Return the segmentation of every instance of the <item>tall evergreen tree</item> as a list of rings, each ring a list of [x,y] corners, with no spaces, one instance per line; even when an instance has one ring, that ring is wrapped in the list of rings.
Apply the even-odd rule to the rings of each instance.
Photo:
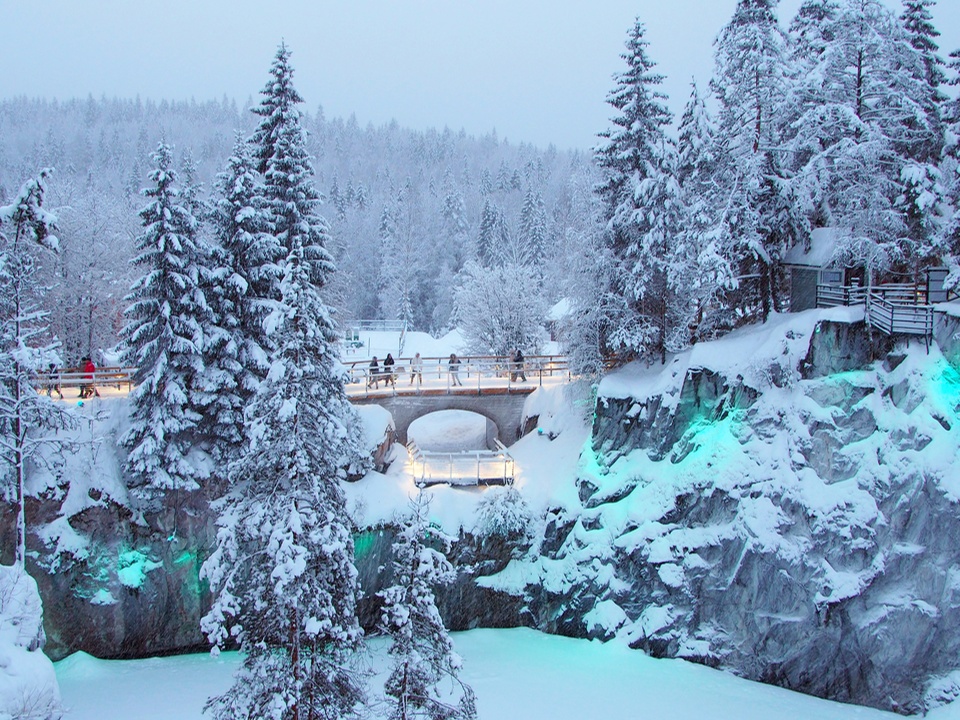
[[[46,335],[45,313],[40,309],[40,288],[37,278],[36,251],[41,248],[56,250],[59,242],[54,234],[56,218],[43,208],[45,188],[50,171],[46,170],[26,183],[10,205],[0,207],[0,487],[5,498],[16,503],[16,529],[15,564],[22,570],[26,561],[25,485],[28,459],[43,440],[36,432],[63,423],[48,399],[37,393],[33,386],[34,373],[44,368],[44,354],[53,350]]]
[[[279,271],[274,263],[276,239],[263,232],[263,219],[257,208],[257,180],[250,161],[248,144],[238,136],[226,170],[217,177],[217,196],[208,215],[215,240],[211,250],[211,269],[204,289],[213,315],[213,325],[205,334],[205,369],[198,381],[198,392],[203,393],[205,407],[201,424],[205,436],[218,438],[216,446],[221,456],[230,457],[238,450],[243,439],[243,411],[266,374],[270,344],[263,326],[264,319],[275,305],[275,300],[257,294]]]
[[[273,201],[272,230],[288,249],[282,267],[279,304],[264,322],[272,344],[270,367],[247,412],[249,442],[239,459],[230,467],[228,492],[218,504],[218,544],[202,569],[215,593],[215,602],[202,627],[217,647],[233,632],[239,640],[245,660],[232,688],[207,703],[216,718],[252,717],[291,720],[302,718],[342,718],[351,715],[363,698],[362,686],[350,668],[350,655],[357,650],[363,636],[356,618],[357,575],[353,563],[353,545],[340,482],[349,472],[363,472],[367,465],[361,449],[359,422],[346,397],[336,363],[336,335],[331,312],[319,295],[333,270],[324,220],[316,213],[318,203],[297,114],[291,106],[271,131],[277,142],[265,165],[267,202]],[[281,45],[273,67],[274,79],[263,92],[296,96],[289,79],[289,51]]]
[[[903,188],[897,203],[906,217],[907,230],[911,243],[915,270],[933,255],[941,222],[939,209],[945,194],[939,166],[945,143],[943,115],[946,96],[941,89],[945,81],[944,60],[940,55],[936,39],[940,34],[933,26],[930,10],[936,0],[903,0],[904,11],[900,19],[909,43],[916,56],[902,63],[904,71],[910,74],[913,81],[908,89],[912,95],[906,99],[914,106],[913,116],[906,116],[900,135],[902,139],[898,148],[905,161],[900,177]],[[906,46],[899,44],[905,55],[909,55]]]
[[[410,503],[411,512],[402,522],[393,545],[393,585],[380,593],[383,600],[381,627],[392,640],[389,651],[394,663],[385,684],[386,695],[392,701],[388,717],[392,720],[412,720],[417,717],[432,720],[469,720],[477,717],[473,690],[458,678],[462,662],[456,652],[437,608],[434,591],[437,586],[450,583],[454,578],[453,567],[443,554],[427,544],[429,501],[421,491]],[[437,542],[446,547],[450,544],[445,537],[434,533]]]
[[[546,254],[547,234],[547,216],[542,194],[531,187],[526,192],[520,214],[520,220],[518,236],[518,244],[522,253],[523,262],[530,264],[536,272],[542,272],[542,264]]]
[[[667,349],[675,351],[693,341],[712,338],[720,330],[734,325],[730,305],[722,298],[726,292],[735,289],[736,283],[730,261],[735,255],[732,248],[719,245],[727,236],[714,237],[710,232],[715,216],[721,211],[713,205],[722,200],[712,182],[715,171],[715,144],[713,123],[697,85],[693,82],[690,97],[685,107],[678,130],[678,163],[676,176],[681,189],[683,211],[682,226],[676,236],[676,248],[669,273],[670,288],[676,298],[673,308],[672,333],[667,339]]]
[[[157,167],[151,175],[154,185],[143,191],[150,203],[140,212],[144,230],[137,240],[138,255],[132,262],[145,270],[128,295],[127,323],[121,334],[126,346],[124,364],[137,368],[130,428],[119,441],[129,449],[127,468],[139,493],[146,499],[155,499],[166,490],[193,490],[207,477],[202,464],[189,462],[187,456],[195,443],[195,432],[202,415],[193,391],[196,378],[204,371],[204,326],[210,319],[210,310],[201,286],[205,259],[196,238],[197,222],[182,201],[169,147],[162,142],[153,157]]]
[[[877,0],[841,0],[830,30],[833,40],[827,45],[806,85],[795,137],[790,142],[800,202],[811,219],[839,228],[840,257],[866,265],[869,274],[926,254],[931,206],[926,200],[934,195],[922,189],[935,174],[909,156],[923,138],[923,98],[929,94],[919,79],[920,59],[891,12]]]
[[[624,58],[628,69],[615,77],[616,85],[606,100],[618,113],[612,118],[613,128],[600,134],[604,141],[596,150],[596,159],[606,175],[598,190],[602,199],[607,221],[607,234],[614,264],[609,291],[621,301],[609,305],[620,309],[605,325],[604,350],[616,353],[625,359],[654,355],[665,357],[668,295],[667,268],[674,238],[680,227],[680,207],[679,186],[675,180],[676,150],[666,131],[672,117],[664,104],[665,97],[659,89],[664,77],[654,71],[655,65],[648,57],[644,26],[638,19],[629,32]]]
[[[714,185],[727,194],[717,206],[723,209],[716,221],[715,235],[725,237],[722,244],[733,249],[739,276],[755,279],[743,284],[736,300],[744,317],[758,314],[764,321],[771,311],[779,309],[778,291],[782,283],[782,255],[796,241],[797,231],[784,209],[791,201],[783,195],[787,186],[779,150],[782,130],[778,120],[790,73],[783,34],[779,27],[775,11],[777,0],[739,0],[733,17],[717,38],[715,60],[717,66],[710,86],[720,105],[717,121],[717,161]]]

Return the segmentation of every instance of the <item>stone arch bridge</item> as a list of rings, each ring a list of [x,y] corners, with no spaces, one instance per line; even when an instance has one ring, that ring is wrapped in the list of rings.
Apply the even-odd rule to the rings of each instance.
[[[511,445],[520,437],[523,407],[526,399],[535,387],[518,387],[507,393],[492,393],[488,391],[483,393],[423,394],[370,395],[362,397],[350,397],[351,402],[356,405],[376,404],[388,410],[393,416],[397,441],[406,445],[408,428],[413,421],[425,415],[442,410],[465,410],[484,416],[494,424],[497,430],[496,438],[507,447]]]

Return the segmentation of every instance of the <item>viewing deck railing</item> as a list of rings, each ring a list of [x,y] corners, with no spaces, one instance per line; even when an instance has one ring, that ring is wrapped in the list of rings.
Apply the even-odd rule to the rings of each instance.
[[[907,304],[894,301],[879,293],[872,292],[866,305],[866,321],[873,327],[888,335],[900,334],[931,337],[933,333],[933,306],[925,304]]]
[[[419,487],[438,484],[448,484],[454,486],[497,485],[513,484],[515,473],[515,461],[505,446],[497,440],[498,450],[491,450],[448,452],[423,451],[412,441],[407,444],[413,466],[413,477],[415,484]]]

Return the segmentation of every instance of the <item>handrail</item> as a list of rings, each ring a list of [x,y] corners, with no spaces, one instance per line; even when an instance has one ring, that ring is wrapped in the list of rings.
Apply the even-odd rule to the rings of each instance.
[[[513,484],[515,471],[515,460],[504,445],[497,440],[498,450],[471,450],[451,452],[421,450],[415,441],[410,440],[406,445],[413,462],[413,480],[418,487],[436,484],[462,485],[499,484]]]
[[[44,390],[48,388],[63,387],[78,387],[90,385],[98,387],[127,385],[128,389],[132,388],[137,368],[116,366],[99,368],[91,372],[74,368],[59,370],[37,372],[34,376],[33,385],[39,389]]]
[[[524,389],[529,388],[535,382],[537,386],[542,386],[544,378],[551,378],[555,375],[566,374],[568,380],[573,379],[568,358],[560,355],[537,355],[527,357],[523,363],[516,363],[508,356],[466,356],[458,358],[461,362],[455,367],[450,366],[448,357],[431,356],[421,358],[422,371],[417,379],[410,375],[412,357],[398,357],[389,372],[380,363],[375,373],[367,361],[352,361],[344,363],[347,373],[347,384],[361,384],[361,388],[348,390],[351,395],[370,395],[372,390],[380,391],[380,383],[384,383],[384,389],[392,389],[393,394],[421,393],[425,387],[448,392],[475,392],[482,395],[484,391]],[[398,382],[407,378],[410,382],[403,382],[398,389]],[[439,385],[429,380],[434,378],[440,381]],[[494,384],[483,384],[492,379]]]
[[[888,335],[897,334],[916,335],[928,338],[932,337],[933,331],[933,320],[934,306],[925,304],[905,304],[892,301],[880,293],[872,293],[867,304],[865,316],[867,323]]]

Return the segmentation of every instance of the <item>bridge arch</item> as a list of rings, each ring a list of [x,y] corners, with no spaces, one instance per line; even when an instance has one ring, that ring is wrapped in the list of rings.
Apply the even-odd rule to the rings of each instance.
[[[453,394],[447,395],[404,395],[358,398],[350,398],[353,403],[359,405],[377,404],[389,411],[393,417],[398,442],[406,444],[408,428],[413,421],[431,413],[443,410],[466,410],[483,416],[494,424],[497,430],[497,439],[506,446],[512,445],[519,437],[524,404],[528,393],[516,394],[466,395]]]

